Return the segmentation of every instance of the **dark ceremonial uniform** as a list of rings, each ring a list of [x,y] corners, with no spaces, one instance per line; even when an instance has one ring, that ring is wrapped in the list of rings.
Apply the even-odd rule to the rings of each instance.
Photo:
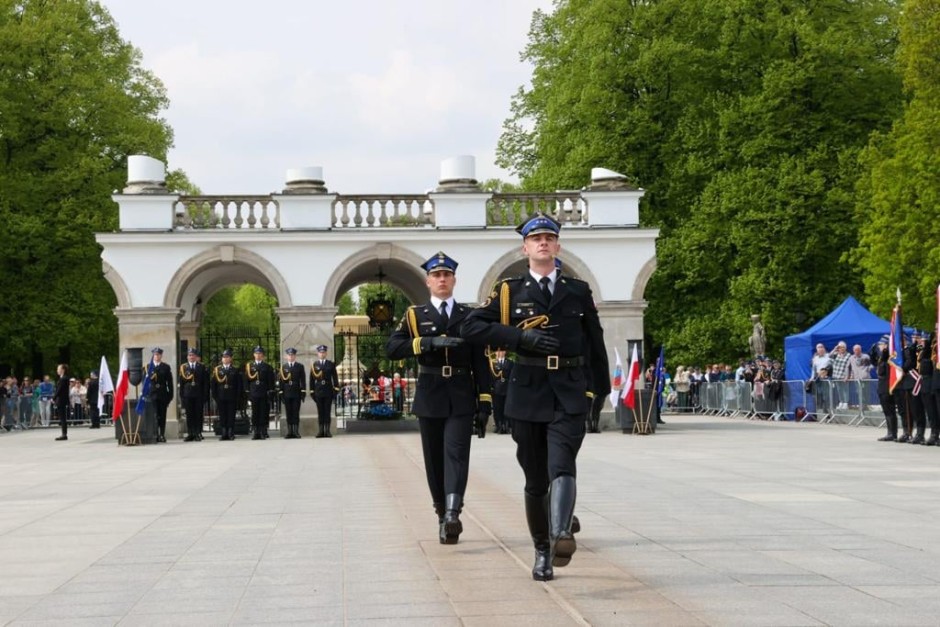
[[[917,372],[919,352],[918,344],[911,343],[903,348],[903,377],[896,387],[898,409],[904,430],[904,435],[897,441],[923,444],[926,422],[919,392],[915,393],[916,380],[914,372]]]
[[[300,438],[299,429],[299,422],[300,406],[306,396],[307,389],[305,367],[300,363],[296,361],[292,363],[284,362],[278,370],[278,383],[287,421],[288,431],[286,438],[291,439]]]
[[[154,408],[157,424],[157,442],[166,442],[165,438],[167,407],[174,397],[174,389],[171,366],[163,362],[156,364],[152,363],[145,368],[144,376],[149,376],[150,380],[149,399]]]
[[[263,361],[251,361],[245,364],[244,373],[244,382],[252,408],[252,424],[254,432],[252,439],[268,439],[268,427],[270,419],[270,397],[275,388],[275,374],[271,365]]]
[[[921,347],[919,354],[919,371],[921,378],[920,398],[926,420],[930,427],[930,436],[925,443],[929,445],[937,445],[940,434],[940,421],[935,400],[934,374],[936,357],[932,353],[929,344]]]
[[[56,439],[66,440],[68,428],[69,394],[69,377],[67,372],[57,380],[54,396],[56,414],[59,420],[61,431],[61,436]]]
[[[339,381],[335,364],[328,359],[318,360],[314,361],[311,367],[310,380],[311,393],[316,403],[318,416],[318,437],[331,437],[330,429],[331,421],[331,411],[335,396],[339,391]]]
[[[502,360],[494,359],[491,366],[493,386],[492,393],[492,407],[496,433],[501,434],[511,433],[511,422],[505,414],[505,407],[508,384],[512,374],[514,363],[511,359],[505,358]]]
[[[877,392],[882,409],[885,416],[887,433],[879,441],[897,441],[898,422],[897,407],[895,397],[889,389],[889,362],[890,356],[886,340],[885,343],[873,345],[870,355],[871,361],[875,364],[877,377]]]
[[[91,424],[90,428],[95,429],[100,428],[100,411],[98,407],[98,400],[100,385],[100,380],[96,377],[91,377],[86,391],[86,398]]]
[[[234,427],[237,408],[243,393],[242,379],[238,370],[231,364],[227,365],[219,364],[212,371],[210,380],[212,397],[216,402],[219,417],[221,440],[235,440]]]
[[[932,431],[931,436],[928,440],[927,445],[940,445],[940,365],[938,365],[938,353],[937,338],[934,334],[930,344],[931,348],[930,352],[932,362],[931,367],[932,371],[931,380],[931,398],[933,402],[934,410],[934,415],[937,421],[938,431],[933,431],[933,424],[931,427]],[[937,438],[933,437],[936,433]]]
[[[417,356],[418,374],[412,409],[419,419],[426,476],[439,524],[439,541],[444,544],[456,544],[463,529],[459,519],[468,478],[470,445],[475,415],[488,415],[491,411],[491,375],[484,344],[462,341],[462,327],[470,308],[449,297],[444,301],[433,296],[430,302],[410,307],[385,347],[390,360]],[[441,273],[455,273],[458,263],[441,252],[422,264],[429,277],[439,277]]]
[[[187,432],[186,441],[203,440],[202,434],[204,422],[204,407],[210,393],[209,372],[205,365],[197,361],[193,362],[187,361],[179,366],[179,393],[186,416]]]

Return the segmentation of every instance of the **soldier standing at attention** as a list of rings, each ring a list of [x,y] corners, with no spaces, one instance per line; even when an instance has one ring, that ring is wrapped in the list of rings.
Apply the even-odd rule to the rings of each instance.
[[[299,416],[301,404],[305,399],[307,389],[304,365],[296,361],[297,348],[290,347],[285,350],[285,361],[281,366],[278,372],[278,378],[280,391],[284,405],[288,431],[285,439],[297,439],[301,437],[299,431]]]
[[[335,364],[327,358],[327,346],[322,344],[316,347],[318,357],[311,367],[310,382],[311,393],[314,398],[317,407],[319,428],[316,438],[332,438],[330,430],[331,422],[331,410],[334,399],[340,388]]]
[[[59,378],[56,384],[53,398],[55,402],[55,412],[60,424],[61,431],[61,435],[54,440],[59,441],[69,440],[67,435],[68,429],[69,395],[69,366],[66,364],[59,364],[57,368],[57,373]]]
[[[188,348],[187,361],[180,365],[179,372],[179,378],[180,396],[186,416],[187,430],[186,442],[203,440],[204,406],[209,394],[209,374],[207,368],[198,360],[199,354],[198,350],[194,348]]]
[[[566,566],[577,548],[572,527],[576,495],[576,458],[585,434],[585,423],[595,395],[606,396],[610,390],[608,360],[601,325],[590,287],[583,281],[558,274],[554,260],[559,251],[560,223],[540,213],[520,224],[517,230],[523,238],[523,251],[528,259],[528,271],[524,276],[501,281],[486,302],[467,316],[463,335],[467,340],[505,346],[518,354],[508,387],[505,412],[513,421],[512,436],[517,445],[517,457],[525,476],[524,496],[527,521],[535,547],[534,580],[541,581],[553,580],[553,566]]]
[[[496,347],[496,359],[492,362],[493,386],[493,411],[495,434],[506,434],[511,433],[511,426],[509,418],[505,416],[505,407],[508,384],[512,374],[514,362],[506,357],[505,347]],[[482,427],[485,433],[485,422]],[[480,437],[484,437],[481,433]]]
[[[251,440],[268,439],[268,427],[270,419],[270,394],[274,391],[275,383],[274,369],[264,361],[265,351],[260,345],[253,349],[254,361],[248,362],[245,367],[245,383],[252,408],[252,422],[254,433]]]
[[[470,445],[475,415],[478,422],[490,414],[491,396],[490,370],[484,343],[475,344],[462,339],[462,327],[471,308],[455,302],[453,295],[457,262],[440,251],[421,266],[427,273],[426,283],[431,295],[429,303],[410,307],[398,328],[390,337],[386,346],[386,354],[391,360],[417,356],[418,376],[412,409],[419,419],[425,469],[433,505],[438,516],[439,540],[441,544],[456,544],[463,529],[459,519],[468,477]]]
[[[163,349],[158,347],[152,350],[152,359],[146,368],[145,375],[150,378],[149,398],[155,409],[157,424],[157,442],[165,442],[166,418],[167,408],[174,395],[172,373],[170,366],[162,362]]]
[[[235,440],[234,427],[237,405],[242,396],[242,380],[237,370],[232,364],[233,349],[227,348],[222,353],[222,363],[214,368],[211,377],[211,393],[216,402],[219,418],[221,441]]]

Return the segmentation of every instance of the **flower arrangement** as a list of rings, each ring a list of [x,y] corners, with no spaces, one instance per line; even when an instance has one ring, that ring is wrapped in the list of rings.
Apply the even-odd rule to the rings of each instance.
[[[398,420],[402,418],[402,414],[389,405],[383,404],[376,404],[371,406],[363,408],[360,417],[363,420]]]

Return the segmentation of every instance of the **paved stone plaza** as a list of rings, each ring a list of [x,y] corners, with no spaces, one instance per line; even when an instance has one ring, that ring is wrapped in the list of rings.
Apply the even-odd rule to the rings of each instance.
[[[524,522],[519,471],[509,435],[474,439],[463,534],[459,546],[438,545],[436,522],[427,494],[417,434],[337,436],[331,439],[182,443],[119,449],[107,431],[71,430],[68,443],[53,442],[53,429],[0,435],[0,624],[202,625],[300,622],[310,624],[487,625],[935,625],[940,623],[940,449],[874,442],[879,430],[832,425],[748,422],[723,418],[671,416],[656,436],[626,436],[616,432],[588,436],[581,454],[578,511],[583,527],[574,561],[547,584],[530,581],[532,550]]]

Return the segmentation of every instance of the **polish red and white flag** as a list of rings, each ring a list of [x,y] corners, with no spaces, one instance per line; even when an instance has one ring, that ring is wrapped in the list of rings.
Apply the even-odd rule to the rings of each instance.
[[[129,380],[127,358],[127,354],[125,350],[122,355],[118,377],[118,381],[115,389],[114,404],[112,412],[112,419],[115,421],[119,420],[122,412],[129,385]]]
[[[636,388],[636,382],[640,375],[640,366],[637,349],[637,345],[635,343],[633,350],[627,378],[621,394],[621,398],[624,405],[632,410],[635,405],[635,396],[634,391]]]

